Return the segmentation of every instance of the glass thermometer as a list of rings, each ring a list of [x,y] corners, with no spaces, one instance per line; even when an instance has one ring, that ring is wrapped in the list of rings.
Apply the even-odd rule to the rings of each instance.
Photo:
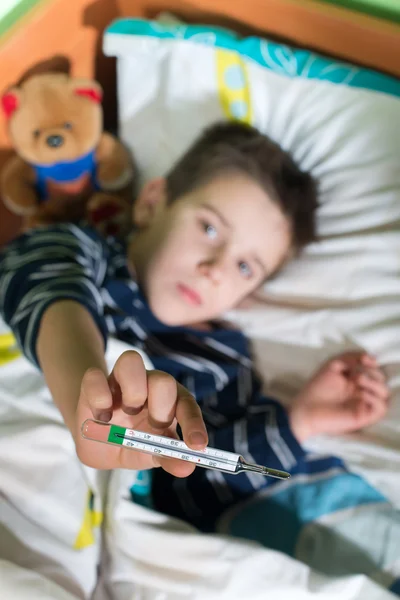
[[[187,446],[183,441],[163,436],[126,428],[116,425],[88,419],[82,425],[82,436],[87,439],[100,442],[123,446],[135,450],[159,456],[191,462],[201,467],[221,471],[226,473],[235,474],[243,472],[252,472],[280,479],[287,479],[291,477],[289,473],[260,465],[248,463],[243,457],[237,454],[209,447],[202,450],[194,450]]]

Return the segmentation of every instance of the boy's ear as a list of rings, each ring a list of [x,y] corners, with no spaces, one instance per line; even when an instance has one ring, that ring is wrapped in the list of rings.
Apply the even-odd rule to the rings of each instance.
[[[145,184],[133,206],[133,223],[139,228],[141,228],[149,226],[159,210],[165,207],[167,198],[166,197],[166,183],[164,178],[158,178],[150,181]]]

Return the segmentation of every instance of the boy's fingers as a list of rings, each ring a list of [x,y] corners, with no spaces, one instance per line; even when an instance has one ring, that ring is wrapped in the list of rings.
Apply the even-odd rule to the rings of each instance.
[[[176,409],[176,418],[182,430],[184,440],[187,445],[194,449],[204,449],[208,442],[208,436],[200,408],[192,395],[182,386],[178,383],[178,397]]]
[[[156,456],[151,456],[154,467],[161,467],[168,472],[176,477],[180,478],[189,476],[195,469],[195,465],[192,463],[174,459],[170,458],[164,458]],[[175,439],[179,439],[175,429],[176,425],[176,420],[174,420],[173,424],[168,430],[163,432],[163,435]]]
[[[360,420],[362,420],[361,427],[375,423],[384,417],[387,411],[387,403],[382,399],[377,397],[372,393],[367,390],[361,390],[359,398],[359,406]]]
[[[327,364],[329,367],[337,372],[340,372],[359,367],[363,357],[365,353],[358,351],[353,351],[351,352],[343,353],[330,360]]]
[[[328,369],[337,373],[341,373],[347,369],[348,367],[345,361],[340,359],[341,358],[337,358],[330,361],[326,366]]]
[[[154,466],[157,467],[162,467],[166,471],[176,477],[182,478],[190,475],[195,469],[195,465],[192,463],[179,460],[163,458],[153,458]]]
[[[384,381],[374,379],[364,373],[359,375],[358,379],[358,383],[362,390],[365,390],[377,397],[387,401],[389,395],[389,391],[387,386]]]
[[[373,368],[377,368],[378,363],[376,358],[373,356],[367,353],[363,353],[361,359],[362,364],[367,367]]]
[[[386,378],[382,370],[378,368],[374,367],[376,368],[368,368],[363,372],[369,377],[378,381],[386,383]]]
[[[175,417],[181,427],[185,443],[190,446],[197,449],[202,449],[208,444],[208,437],[200,409],[192,395],[171,376],[165,373],[157,371],[153,371],[148,374],[148,401],[149,421],[152,426],[160,429],[164,429],[170,426]]]
[[[81,386],[81,398],[90,408],[94,418],[98,420],[107,422],[111,419],[112,415],[113,398],[109,387],[106,375],[99,369],[90,369],[84,374]]]
[[[372,368],[378,368],[377,359],[373,356],[363,351],[350,351],[337,356],[334,360],[340,361],[344,365],[348,368],[354,368],[362,366]]]
[[[154,428],[163,429],[170,426],[175,417],[176,406],[177,402],[177,381],[170,375],[160,371],[150,371],[147,375],[147,388],[148,416],[149,422]]]
[[[373,394],[366,390],[361,390],[354,401],[353,401],[349,407],[350,411],[351,411],[354,429],[361,429],[377,422],[385,416],[387,409],[387,404],[382,399],[378,398]]]
[[[120,356],[115,364],[113,371],[110,377],[110,385],[116,384],[120,387],[122,408],[125,413],[131,415],[135,415],[141,410],[147,399],[147,374],[141,355],[134,351],[127,351]]]

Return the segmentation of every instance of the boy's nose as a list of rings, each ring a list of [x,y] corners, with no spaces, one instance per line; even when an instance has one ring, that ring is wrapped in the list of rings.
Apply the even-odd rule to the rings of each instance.
[[[199,267],[199,271],[201,275],[210,279],[214,283],[218,283],[221,281],[223,273],[222,274],[223,269],[220,261],[216,260],[208,260],[200,263]]]

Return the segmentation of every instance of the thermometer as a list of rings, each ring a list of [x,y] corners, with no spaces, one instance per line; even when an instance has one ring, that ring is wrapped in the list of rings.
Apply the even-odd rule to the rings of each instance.
[[[246,472],[251,472],[280,479],[289,479],[289,473],[260,465],[248,463],[243,457],[237,454],[218,449],[207,447],[203,450],[193,450],[180,440],[127,428],[116,425],[88,419],[82,425],[82,436],[87,439],[110,444],[123,446],[138,451],[162,457],[177,459],[193,463],[201,467],[221,471],[226,473],[235,474]]]

